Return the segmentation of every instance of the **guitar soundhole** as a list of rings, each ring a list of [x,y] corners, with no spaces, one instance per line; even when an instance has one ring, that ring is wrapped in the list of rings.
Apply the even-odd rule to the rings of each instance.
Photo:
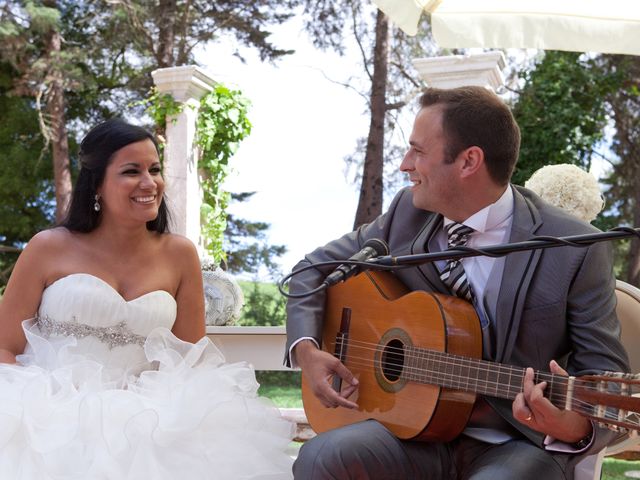
[[[374,371],[377,382],[381,389],[390,393],[396,393],[403,389],[407,382],[407,377],[403,374],[405,359],[406,361],[405,353],[411,349],[412,345],[411,337],[405,331],[399,328],[393,328],[386,331],[380,339],[374,354]]]
[[[399,339],[392,340],[385,346],[382,357],[382,364],[383,374],[386,379],[391,382],[395,382],[400,378],[404,363],[404,345]]]

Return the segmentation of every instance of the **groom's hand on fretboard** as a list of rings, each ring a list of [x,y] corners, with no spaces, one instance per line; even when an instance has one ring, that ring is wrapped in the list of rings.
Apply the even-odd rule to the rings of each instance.
[[[535,430],[550,436],[557,440],[571,444],[579,441],[587,436],[592,429],[591,421],[575,412],[558,408],[550,402],[548,398],[543,395],[547,386],[547,382],[534,383],[534,372],[533,368],[527,368],[523,384],[523,392],[517,395],[512,405],[512,413],[517,420]],[[567,372],[559,366],[557,362],[552,360],[549,365],[551,373],[567,376]]]

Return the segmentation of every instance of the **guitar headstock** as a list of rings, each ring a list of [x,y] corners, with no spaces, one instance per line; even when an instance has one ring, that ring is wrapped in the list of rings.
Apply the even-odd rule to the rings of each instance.
[[[631,430],[640,431],[640,374],[632,374],[616,372],[606,372],[599,375],[586,375],[575,379],[572,393],[567,392],[568,404],[566,408],[575,411],[616,431]]]

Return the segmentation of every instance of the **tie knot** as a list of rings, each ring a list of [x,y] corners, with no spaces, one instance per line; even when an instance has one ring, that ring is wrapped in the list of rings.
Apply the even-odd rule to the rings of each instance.
[[[453,247],[463,245],[467,242],[469,235],[475,231],[474,229],[463,224],[455,222],[453,222],[444,227],[448,238],[448,246]]]

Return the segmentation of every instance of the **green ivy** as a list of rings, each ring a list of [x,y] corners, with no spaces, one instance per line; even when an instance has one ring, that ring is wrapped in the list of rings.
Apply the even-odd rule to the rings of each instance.
[[[206,249],[216,262],[226,259],[223,249],[223,236],[226,226],[226,212],[231,194],[222,190],[222,185],[229,172],[229,161],[236,151],[241,141],[251,133],[251,124],[247,117],[249,103],[239,91],[230,89],[217,83],[214,90],[201,99],[196,130],[196,141],[201,150],[199,165],[201,172],[201,184],[203,191],[203,202],[201,212],[201,227]]]
[[[166,126],[166,119],[169,117],[175,117],[183,111],[185,105],[178,102],[168,93],[161,94],[156,87],[152,87],[149,96],[145,99],[139,102],[135,102],[134,105],[141,105],[145,107],[145,111],[153,120],[155,125],[160,129],[165,130]]]
[[[149,96],[143,100],[133,103],[133,106],[140,105],[145,107],[145,111],[153,120],[155,127],[155,131],[156,137],[164,136],[166,129],[166,124],[167,118],[171,118],[174,123],[178,115],[184,110],[184,105],[178,102],[168,93],[161,94],[156,87],[152,87]],[[165,145],[164,141],[159,141],[158,146],[160,153],[160,161],[164,166],[164,149]]]
[[[223,235],[226,227],[227,209],[231,195],[222,189],[222,185],[229,172],[229,161],[238,148],[240,142],[251,133],[251,124],[247,116],[249,102],[239,91],[230,89],[217,83],[213,91],[201,98],[196,126],[196,142],[200,150],[199,168],[203,193],[203,201],[201,209],[201,232],[205,242],[204,246],[216,264],[226,258],[223,248]],[[143,103],[147,112],[153,119],[156,125],[163,130],[166,126],[166,118],[177,115],[185,106],[175,101],[169,94],[161,94],[154,88],[148,98]]]

